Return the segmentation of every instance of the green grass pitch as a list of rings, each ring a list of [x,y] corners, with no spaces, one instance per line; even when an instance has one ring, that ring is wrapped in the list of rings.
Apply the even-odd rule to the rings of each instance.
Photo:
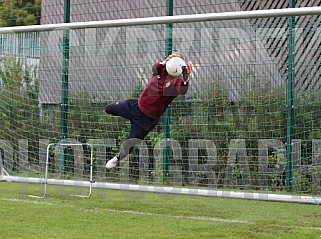
[[[321,209],[319,205],[311,205],[221,198],[136,192],[113,190],[93,189],[93,195],[89,198],[80,198],[68,196],[72,193],[86,194],[89,189],[48,185],[48,196],[43,199],[28,198],[28,194],[41,194],[42,186],[34,184],[0,182],[0,194],[1,238],[33,238],[66,238],[70,239],[93,238],[225,238],[292,238],[321,238]]]

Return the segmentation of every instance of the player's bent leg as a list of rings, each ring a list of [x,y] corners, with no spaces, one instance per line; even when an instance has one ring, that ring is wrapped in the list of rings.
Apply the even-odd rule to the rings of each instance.
[[[116,167],[119,162],[132,152],[134,146],[138,146],[148,133],[149,131],[142,130],[141,128],[137,127],[135,127],[135,124],[132,124],[131,130],[129,134],[127,139],[123,142],[121,146],[118,154],[113,158],[109,160],[106,164],[106,168],[109,169]]]
[[[132,117],[130,108],[131,106],[131,101],[127,100],[125,101],[117,102],[110,104],[106,105],[105,107],[105,111],[108,115],[109,114],[116,116],[120,116],[127,119],[131,119]]]
[[[114,114],[114,110],[115,112],[114,107],[114,103],[110,104],[105,106],[105,112],[108,114]]]
[[[138,109],[137,102],[133,101],[128,101],[128,104],[132,111],[135,116],[131,121],[131,129],[127,139],[122,145],[120,149],[119,154],[107,162],[106,167],[109,169],[115,167],[119,162],[119,161],[123,159],[132,152],[134,146],[139,145],[141,142],[147,135],[152,129],[154,129],[157,124],[158,120],[159,119],[153,119],[146,116]]]
[[[117,103],[112,103],[105,106],[105,111],[107,114],[116,115],[114,116],[119,116],[120,102],[115,102]]]
[[[141,143],[142,139],[136,138],[128,138],[130,139],[126,139],[121,146],[119,153],[114,157],[107,162],[106,164],[106,168],[109,169],[113,168],[117,166],[119,162],[132,152],[134,146],[138,145]]]

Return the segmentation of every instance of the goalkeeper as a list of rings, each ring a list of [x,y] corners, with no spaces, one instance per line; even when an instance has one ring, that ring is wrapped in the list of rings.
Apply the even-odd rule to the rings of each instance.
[[[145,137],[157,124],[160,118],[170,103],[179,95],[186,95],[189,85],[189,76],[192,70],[192,62],[185,63],[182,54],[178,52],[174,52],[163,61],[159,61],[154,64],[152,68],[152,77],[138,99],[131,99],[120,102],[113,103],[105,106],[105,112],[109,114],[122,117],[130,120],[131,128],[127,139],[121,146],[118,154],[106,163],[106,168],[110,169],[114,167],[131,152],[132,147],[139,144]]]

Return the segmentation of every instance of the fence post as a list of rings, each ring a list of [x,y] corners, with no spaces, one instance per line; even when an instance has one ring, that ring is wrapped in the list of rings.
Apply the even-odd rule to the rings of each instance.
[[[295,29],[295,17],[291,15],[288,19],[288,76],[287,99],[287,141],[286,139],[287,146],[287,150],[286,154],[287,159],[286,168],[286,187],[288,191],[292,191],[292,139],[293,135],[294,113],[294,57],[294,50],[295,38],[294,33]],[[290,9],[295,7],[295,0],[290,0],[289,5]]]
[[[170,124],[171,108],[169,105],[166,111],[165,110],[164,121],[163,138],[164,142],[163,157],[163,179],[165,179],[168,177],[169,167],[169,159],[170,149],[168,145],[167,146],[167,142],[170,137]],[[169,56],[172,52],[172,44],[173,24],[171,23],[167,24],[166,25],[166,29],[165,27],[166,33],[165,46],[166,56]],[[173,0],[167,0],[166,3],[166,15],[169,16],[173,16]]]
[[[62,63],[62,87],[61,110],[61,132],[60,137],[62,141],[64,143],[68,136],[68,84],[69,78],[68,80],[69,70],[69,30],[63,30],[63,47],[62,52],[63,56]],[[70,0],[64,0],[64,23],[69,23],[70,21]],[[61,153],[60,170],[59,168],[60,174],[63,174],[64,170],[65,159],[66,153],[66,147],[64,146],[63,145]]]

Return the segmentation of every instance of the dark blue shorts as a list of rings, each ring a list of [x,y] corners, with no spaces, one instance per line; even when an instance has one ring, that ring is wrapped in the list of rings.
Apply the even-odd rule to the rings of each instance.
[[[131,129],[129,134],[127,138],[135,138],[144,139],[149,132],[153,129],[154,129],[157,124],[159,120],[159,118],[155,119],[149,117],[142,113],[140,109],[139,110],[138,101],[135,99],[131,99],[120,102],[113,103],[111,104],[106,106],[105,109],[106,113],[111,114],[116,116],[120,116],[129,120],[130,120],[131,124]]]

